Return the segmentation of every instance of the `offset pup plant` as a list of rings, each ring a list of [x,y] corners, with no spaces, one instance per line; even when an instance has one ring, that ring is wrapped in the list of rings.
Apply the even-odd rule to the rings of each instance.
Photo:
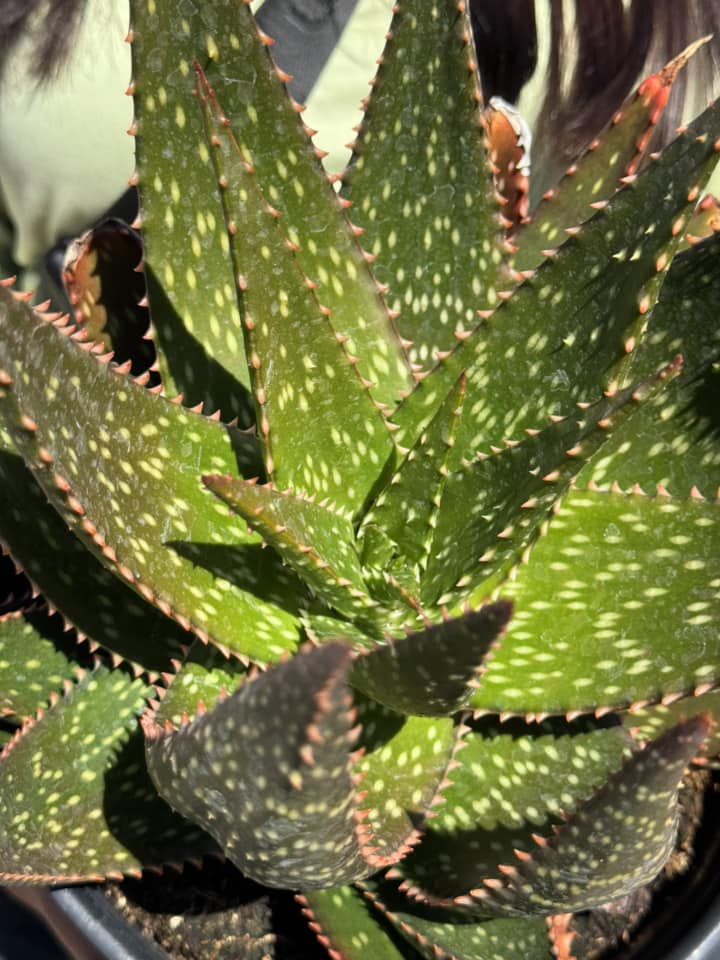
[[[109,225],[80,243],[66,272],[74,319],[34,306],[6,280],[0,292],[0,534],[42,597],[0,619],[0,708],[8,719],[0,769],[0,878],[4,883],[101,881],[222,853],[254,880],[295,891],[333,957],[582,958],[594,953],[573,915],[625,897],[658,875],[675,845],[679,785],[689,763],[718,753],[712,726],[720,682],[717,418],[720,272],[708,201],[693,215],[720,148],[720,106],[712,106],[659,155],[648,153],[651,133],[684,56],[648,80],[528,221],[523,147],[504,105],[483,109],[464,3],[399,0],[347,174],[336,193],[245,3],[213,0],[189,12],[168,0],[133,2],[131,32],[142,246],[132,229]],[[140,335],[127,324],[118,276],[137,279],[144,272],[151,325]]]

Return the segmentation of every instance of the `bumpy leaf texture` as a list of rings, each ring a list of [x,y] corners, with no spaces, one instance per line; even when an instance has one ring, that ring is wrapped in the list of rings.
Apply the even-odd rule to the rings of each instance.
[[[531,222],[517,229],[514,274],[485,147],[481,104],[465,7],[454,0],[399,0],[340,198],[330,184],[244,1],[177,6],[164,0],[133,3],[133,70],[147,298],[161,387],[113,362],[91,336],[120,342],[116,321],[123,308],[83,247],[72,276],[82,331],[0,286],[0,533],[32,579],[79,633],[134,668],[76,670],[86,651],[45,612],[23,610],[0,619],[0,710],[26,726],[5,744],[0,762],[0,879],[99,879],[222,848],[246,873],[272,885],[300,888],[323,942],[345,956],[546,959],[551,955],[544,915],[592,907],[653,878],[675,841],[677,783],[705,737],[718,686],[716,516],[717,460],[717,237],[673,257],[720,142],[720,106],[711,108],[659,157],[642,156],[679,63],[649,79]],[[185,400],[257,429],[248,433],[182,406]],[[645,703],[651,713],[633,719],[603,716]],[[394,872],[355,891],[349,885],[391,865]],[[82,844],[88,822],[98,822],[97,842]],[[162,673],[157,704],[144,683]],[[317,646],[294,656],[304,630]],[[247,661],[282,661],[261,674]]]

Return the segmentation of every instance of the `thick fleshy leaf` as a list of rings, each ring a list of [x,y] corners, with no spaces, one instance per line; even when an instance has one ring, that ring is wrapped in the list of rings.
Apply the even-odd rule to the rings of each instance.
[[[256,30],[248,5],[236,0],[221,7],[208,6],[185,11],[178,30],[173,9],[133,3],[135,100],[140,138],[140,186],[144,233],[149,233],[149,260],[159,283],[152,314],[163,301],[162,285],[188,331],[202,343],[210,356],[248,384],[242,365],[242,337],[233,295],[234,281],[222,224],[223,219],[193,89],[192,64],[198,61],[216,90],[244,151],[256,168],[261,188],[270,203],[283,212],[285,229],[293,244],[310,235],[298,253],[304,273],[318,283],[321,302],[333,311],[337,331],[348,338],[349,350],[359,357],[362,376],[377,383],[376,400],[394,404],[398,388],[411,383],[407,364],[362,253],[298,115],[298,108],[287,96],[282,81],[286,77],[274,68],[266,48],[271,41]],[[174,268],[190,246],[195,262],[190,272],[178,277]],[[207,290],[214,294],[208,311]]]
[[[305,498],[277,490],[269,485],[259,486],[251,482],[220,476],[205,476],[203,480],[207,487],[223,500],[289,564],[322,599],[341,614],[363,618],[375,604],[368,595],[354,541],[354,530],[350,519],[341,513]]]
[[[420,598],[425,605],[456,603],[480,583],[519,560],[523,551],[536,536],[538,529],[588,458],[603,445],[614,427],[633,415],[639,405],[677,374],[680,365],[677,361],[663,370],[653,381],[613,393],[567,417],[557,418],[542,430],[500,450],[481,452],[469,462],[465,461],[447,476],[434,520],[429,558],[423,577]]]
[[[254,387],[267,472],[256,439],[210,422],[121,379],[10,298],[0,298],[0,413],[64,522],[119,576],[111,604],[135,587],[141,609],[188,627],[220,648],[266,660],[294,652],[302,618],[323,645],[258,678],[196,640],[186,659],[162,674],[170,689],[146,726],[159,767],[166,746],[168,790],[214,830],[246,870],[278,886],[346,883],[404,855],[427,825],[423,879],[462,877],[469,922],[446,927],[446,917],[420,911],[401,928],[425,955],[532,959],[542,920],[474,923],[485,912],[557,909],[565,892],[574,906],[641,881],[670,848],[673,786],[667,767],[682,767],[680,741],[667,738],[633,759],[532,861],[530,831],[567,813],[612,771],[629,738],[616,717],[554,723],[555,744],[505,751],[504,733],[522,726],[524,742],[547,734],[525,722],[495,729],[466,764],[453,770],[453,748],[465,731],[462,719],[403,717],[377,706],[360,709],[366,756],[357,753],[352,687],[356,660],[383,699],[407,709],[457,709],[473,682],[506,712],[605,710],[689,692],[712,697],[719,682],[716,505],[690,498],[690,483],[710,497],[717,435],[708,336],[689,338],[704,393],[690,417],[679,417],[696,384],[655,409],[672,422],[672,471],[690,442],[686,487],[671,485],[672,497],[642,502],[610,492],[572,493],[564,510],[557,496],[590,450],[575,408],[608,386],[654,372],[683,347],[668,351],[691,294],[668,301],[667,338],[655,341],[653,304],[682,229],[680,210],[697,192],[690,171],[718,148],[720,127],[694,129],[674,152],[615,198],[505,305],[473,332],[476,309],[504,299],[497,219],[480,143],[472,47],[461,0],[399,0],[387,52],[356,154],[359,185],[368,187],[367,226],[417,342],[414,359],[439,365],[398,414],[403,447],[395,447],[381,412],[411,381],[376,287],[296,116],[241,0],[174,6],[170,0],[135,2],[140,181],[149,218],[148,276],[166,384],[250,421]],[[74,792],[55,797],[38,762],[39,730],[80,728],[69,749],[59,740],[42,755],[62,783],[94,762],[94,678],[54,705],[2,755],[0,787],[13,797],[14,854],[41,880],[21,843],[38,821],[58,842],[30,852],[68,858],[101,812],[126,859],[108,842],[102,856],[131,870],[180,850],[173,819],[154,818],[140,733],[110,688],[102,687],[101,718],[132,731],[119,760],[84,779],[103,788],[64,833],[65,806],[75,808]],[[506,641],[465,633],[477,614],[438,625],[438,607],[507,586],[525,615]],[[230,515],[201,485],[202,473],[232,477],[245,496],[245,520]],[[411,448],[379,523],[365,523],[358,563],[354,531],[395,469],[395,452]],[[644,469],[643,451],[669,437],[646,418],[616,450]],[[384,605],[373,624],[329,588],[330,574]],[[218,104],[192,95],[203,69],[236,131],[232,142]],[[5,490],[0,473],[0,504],[6,496],[18,530],[33,495]],[[589,891],[561,890],[565,877],[600,859]],[[312,492],[337,502],[342,522],[327,520],[332,508],[300,499]],[[375,955],[371,932],[349,941],[348,952]],[[290,467],[273,450],[276,426],[283,423]],[[71,572],[47,551],[48,584]],[[45,527],[30,519],[18,542],[42,540]],[[198,838],[177,857],[217,849],[214,841]],[[258,290],[271,306],[239,318]],[[239,479],[269,474],[287,493]],[[403,621],[415,634],[376,647],[375,636],[398,637]],[[463,377],[470,382],[461,420],[456,411]],[[82,579],[66,583],[81,598],[93,589]],[[318,557],[303,553],[315,523]],[[119,734],[118,726],[97,733],[105,747]],[[28,789],[12,783],[20,757]],[[425,593],[414,588],[435,557]],[[689,740],[702,736],[703,719],[687,727]],[[426,822],[442,795],[444,817]],[[94,867],[92,845],[78,874]],[[710,309],[702,322],[714,331],[718,319]],[[259,516],[267,531],[246,531]],[[271,415],[284,402],[286,420]]]
[[[474,905],[480,913],[488,906],[510,915],[527,915],[578,911],[602,904],[630,893],[633,889],[654,879],[672,851],[678,822],[677,793],[685,768],[699,749],[709,729],[709,720],[697,717],[672,729],[627,760],[622,768],[548,840],[541,841],[531,855],[524,854],[505,872],[505,880],[471,892],[463,901]]]
[[[148,767],[159,792],[186,817],[198,823],[220,842],[227,857],[248,876],[267,885],[311,889],[350,881],[369,873],[355,828],[358,818],[351,749],[357,736],[350,692],[345,681],[351,651],[339,644],[329,644],[297,656],[250,681],[206,713],[174,732],[166,732],[146,717]]]
[[[365,751],[356,768],[361,777],[362,805],[368,812],[362,828],[369,834],[366,841],[367,859],[374,871],[400,860],[420,839],[424,822],[441,799],[442,790],[447,786],[447,776],[453,765],[453,757],[464,731],[463,727],[455,725],[450,718],[404,717],[356,694],[355,703],[362,730],[360,744]]]
[[[100,562],[68,528],[59,514],[50,504],[20,456],[16,453],[7,432],[0,426],[0,535],[12,554],[44,596],[81,635],[152,675],[164,669],[169,658],[180,656],[181,644],[188,642],[186,631],[148,603]]]
[[[131,8],[134,107],[138,173],[147,292],[160,371],[168,394],[182,392],[189,405],[203,401],[207,413],[220,409],[225,420],[238,415],[243,426],[251,423],[252,404],[247,390],[249,378],[222,209],[206,146],[201,116],[193,96],[193,58],[207,59],[217,47],[216,38],[222,37],[230,50],[230,35],[239,33],[238,16],[242,1],[224,5],[208,4],[192,18],[199,47],[193,40],[187,10],[181,17],[172,5],[133,1]]]
[[[0,288],[0,363],[4,379],[0,393],[0,411],[16,445],[50,499],[76,533],[114,571],[181,623],[219,644],[261,661],[274,658],[297,643],[298,625],[293,610],[300,587],[273,554],[261,551],[260,542],[201,486],[200,474],[212,472],[257,474],[257,447],[252,437],[188,411],[128,381],[71,339],[72,327],[59,326],[32,312],[6,289]]]
[[[697,695],[683,698],[664,704],[657,704],[636,710],[623,716],[623,722],[635,739],[641,742],[657,737],[664,731],[689,718],[702,714],[712,718],[713,727],[703,746],[703,752],[697,759],[703,765],[708,763],[717,766],[720,755],[720,691],[716,690],[705,692],[701,690]]]
[[[386,917],[418,952],[428,960],[511,960],[552,960],[553,956],[545,922],[542,918],[489,919],[476,923],[457,923],[439,911],[425,910],[419,905],[407,903],[387,886],[365,882],[363,886],[366,896],[382,916]]]
[[[534,846],[532,835],[558,822],[563,814],[569,814],[617,769],[629,754],[632,740],[622,726],[604,726],[579,720],[570,725],[556,721],[537,725],[511,721],[500,726],[495,717],[473,724],[458,755],[460,763],[443,795],[444,801],[429,824],[423,842],[395,870],[412,890],[418,888],[434,898],[452,898],[480,885],[486,878],[499,877],[498,865],[514,861],[514,850],[531,851]]]
[[[716,234],[720,231],[720,202],[713,194],[707,193],[698,204],[687,225],[685,236],[681,242],[681,250]]]
[[[149,370],[156,357],[151,341],[146,338],[148,319],[147,309],[138,305],[144,294],[144,283],[139,266],[142,256],[142,245],[139,235],[122,221],[108,219],[72,243],[67,251],[63,265],[62,280],[68,298],[74,309],[74,319],[91,340],[102,342],[107,349],[114,351],[114,360],[121,364],[129,360],[132,373],[138,375]]]
[[[490,168],[485,155],[479,93],[469,24],[463,5],[454,0],[403,0],[396,4],[388,38],[343,187],[343,195],[354,203],[353,218],[365,231],[364,243],[377,259],[375,268],[379,280],[390,285],[389,304],[401,312],[396,322],[401,335],[414,343],[408,350],[413,361],[427,366],[438,352],[452,348],[456,331],[473,328],[476,310],[497,303],[497,285],[503,290],[500,209],[493,195]]]
[[[720,329],[717,318],[720,307],[720,236],[715,236],[685,252],[675,259],[669,271],[658,302],[649,319],[648,332],[636,354],[631,372],[634,377],[652,371],[677,352],[683,355],[683,369],[679,378],[657,396],[628,424],[620,426],[608,444],[589,464],[579,482],[593,480],[599,484],[615,482],[627,490],[636,482],[651,493],[659,483],[676,496],[688,496],[694,486],[706,497],[714,497],[720,485],[720,446],[717,442],[720,404],[720,373],[716,364],[720,358]]]
[[[240,296],[240,303],[267,472],[279,488],[327,497],[354,514],[363,506],[393,448],[390,432],[317,296],[278,220],[278,211],[269,206],[260,190],[255,174],[224,122],[224,116],[202,73],[198,72],[199,94],[220,184]],[[268,266],[272,263],[273,295],[268,297]],[[317,371],[322,371],[323,387],[318,389]]]
[[[308,638],[315,644],[319,644],[335,640],[342,640],[357,650],[368,649],[373,649],[378,641],[373,636],[369,635],[354,624],[328,613],[324,604],[315,604],[312,609],[307,609],[302,612],[301,619]]]
[[[453,457],[454,435],[461,412],[465,389],[465,378],[461,377],[452,389],[427,428],[408,452],[364,519],[358,537],[364,565],[382,569],[399,569],[424,565],[431,546],[433,529],[448,474],[459,466],[458,457]],[[395,554],[400,555],[395,563]]]
[[[715,626],[720,602],[720,554],[717,543],[717,506],[701,502],[587,491],[570,492],[545,536],[538,540],[527,562],[516,569],[516,577],[503,585],[502,593],[516,603],[512,622],[470,702],[477,709],[526,713],[591,711],[599,707],[628,707],[639,701],[656,701],[671,693],[683,694],[720,679],[720,653]]]
[[[310,925],[322,945],[344,960],[364,960],[369,957],[380,960],[416,960],[417,954],[394,940],[385,929],[380,916],[374,913],[361,893],[350,886],[313,891],[296,896]]]
[[[101,667],[86,676],[6,746],[0,760],[0,804],[4,814],[0,830],[0,880],[41,882],[103,879],[197,856],[217,849],[209,838],[174,814],[156,794],[145,770],[136,716],[143,710],[147,688],[124,673]],[[92,729],[86,722],[92,714]]]
[[[500,601],[455,618],[449,618],[399,639],[389,639],[386,644],[360,656],[354,661],[350,675],[353,685],[397,712],[429,716],[441,716],[453,713],[465,706],[492,646],[504,631],[512,612],[511,603]]]
[[[512,241],[520,248],[514,258],[514,266],[520,270],[534,269],[542,260],[544,249],[557,247],[565,238],[565,230],[583,222],[593,214],[592,204],[602,203],[613,194],[621,178],[634,176],[646,152],[656,125],[666,105],[676,76],[696,49],[707,40],[702,40],[687,48],[661,70],[646,78],[636,91],[614,116],[608,128],[597,137],[582,156],[572,165],[556,188],[547,193],[532,215],[531,221],[520,228]]]
[[[333,326],[356,361],[360,376],[372,383],[371,394],[378,403],[395,406],[403,390],[412,387],[410,367],[364,253],[357,240],[358,229],[349,222],[343,209],[348,205],[339,199],[307,135],[312,132],[299,121],[300,108],[288,98],[282,82],[282,70],[276,70],[268,54],[266,37],[259,42],[246,9],[239,14],[243,24],[239,50],[230,54],[236,72],[221,94],[219,100],[230,116],[217,117],[232,127],[243,155],[252,164],[262,195],[281,213],[284,232],[296,255],[299,267],[316,289],[318,299],[331,314]],[[242,206],[230,212],[239,232],[230,236],[231,245],[241,254],[243,237],[254,240],[241,219]],[[244,81],[252,84],[252,102],[239,101],[234,89]],[[210,65],[210,83],[215,84]]]
[[[248,668],[238,658],[225,656],[216,648],[206,646],[196,639],[179,665],[174,661],[175,673],[163,675],[168,688],[159,691],[161,698],[153,717],[156,723],[162,725],[167,721],[177,728],[197,714],[213,707],[217,701],[236,689],[247,677]]]
[[[367,517],[361,532],[363,539],[363,561],[398,568],[403,558],[394,559],[393,542],[412,562],[422,558],[420,601],[425,605],[456,603],[488,578],[516,562],[574,476],[607,441],[613,430],[636,412],[637,406],[679,373],[677,359],[648,382],[623,391],[614,392],[591,405],[582,404],[572,417],[554,418],[548,426],[520,442],[509,442],[503,450],[479,451],[470,462],[461,458],[454,438],[462,415],[457,405],[465,378],[450,394],[428,428],[409,453]]]
[[[464,453],[518,439],[527,428],[538,429],[550,414],[566,415],[574,403],[600,394],[644,327],[652,300],[648,292],[657,293],[656,277],[670,263],[666,252],[674,247],[696,187],[703,184],[717,160],[720,143],[720,103],[708,109],[629,185],[622,189],[527,280],[486,321],[479,324],[418,386],[392,417],[401,428],[399,440],[409,446],[430,419],[463,369],[468,377],[465,405],[473,415],[462,420],[456,441]]]
[[[64,634],[63,624],[59,617],[51,617],[44,610],[10,612],[0,617],[0,715],[9,714],[22,721],[34,715],[39,708],[47,704],[52,694],[62,691],[64,683],[75,680],[77,667],[71,658],[76,641]]]

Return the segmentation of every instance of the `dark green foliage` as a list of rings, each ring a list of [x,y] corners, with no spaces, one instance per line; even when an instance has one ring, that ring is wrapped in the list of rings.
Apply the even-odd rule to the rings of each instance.
[[[631,757],[619,771],[548,840],[543,840],[532,854],[523,854],[518,865],[508,868],[503,884],[488,883],[484,889],[470,892],[469,899],[475,901],[478,911],[521,916],[567,912],[597,906],[624,895],[655,877],[671,853],[677,824],[677,789],[689,756],[697,752],[709,729],[709,720],[700,716],[680,725]]]
[[[64,638],[62,621],[59,616],[51,617],[43,610],[20,609],[0,616],[0,715],[7,715],[19,720],[25,720],[33,716],[63,684],[76,679],[77,668],[72,659],[75,642],[72,636]]]
[[[465,707],[473,686],[477,686],[492,646],[504,630],[513,610],[509,603],[501,601],[450,619],[428,625],[425,630],[410,633],[405,637],[390,641],[357,658],[354,663],[351,675],[353,685],[398,712],[435,716],[447,715]]]
[[[146,720],[149,772],[181,813],[199,823],[218,839],[228,856],[250,875],[270,885],[313,888],[327,886],[339,875],[349,882],[365,872],[363,852],[355,822],[359,820],[353,788],[351,751],[356,739],[351,694],[345,683],[350,652],[346,647],[328,644],[319,650],[297,656],[217,703],[212,713],[200,716],[174,733],[165,733]],[[258,716],[266,717],[263,726],[254,722]]]
[[[100,880],[221,850],[252,879],[298,890],[322,943],[346,959],[549,960],[559,916],[630,894],[660,871],[675,842],[678,785],[689,762],[717,758],[718,734],[707,736],[720,682],[718,524],[718,238],[688,244],[682,233],[720,149],[720,106],[710,107],[660,155],[643,155],[678,63],[652,78],[508,246],[484,146],[483,116],[465,7],[455,0],[399,0],[341,196],[334,191],[243,0],[179,6],[166,0],[132,2],[135,121],[150,338],[135,366],[119,362],[129,352],[123,264],[132,261],[137,237],[125,229],[88,238],[70,276],[82,329],[0,284],[0,538],[53,611],[22,594],[0,619],[0,712],[5,716],[0,759],[0,880]],[[155,350],[158,384],[140,371]]]
[[[170,863],[217,850],[211,839],[173,813],[154,791],[145,767],[142,742],[137,725],[137,715],[142,711],[148,691],[141,679],[133,681],[124,671],[100,667],[84,675],[33,724],[4,747],[0,799],[4,813],[0,842],[0,856],[5,880],[88,880],[139,872],[142,866]]]

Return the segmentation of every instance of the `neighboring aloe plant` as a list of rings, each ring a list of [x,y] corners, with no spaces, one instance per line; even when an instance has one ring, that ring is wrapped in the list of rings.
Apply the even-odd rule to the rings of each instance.
[[[265,884],[299,890],[314,926],[336,957],[548,958],[573,956],[571,922],[550,947],[560,916],[605,904],[654,879],[674,847],[679,781],[708,736],[720,681],[717,415],[720,285],[718,237],[686,243],[686,225],[720,149],[720,107],[711,107],[659,156],[646,154],[650,134],[681,60],[651,78],[527,223],[510,116],[495,104],[490,152],[464,5],[456,0],[399,0],[347,175],[336,195],[245,3],[216,0],[196,7],[146,0],[133,4],[132,47],[143,261],[151,326],[131,361],[118,264],[140,256],[132,230],[107,227],[81,244],[66,274],[76,322],[0,288],[0,531],[9,551],[45,598],[0,620],[0,709],[20,728],[5,746],[0,767],[0,879],[9,882],[99,881],[223,851],[245,874]]]

